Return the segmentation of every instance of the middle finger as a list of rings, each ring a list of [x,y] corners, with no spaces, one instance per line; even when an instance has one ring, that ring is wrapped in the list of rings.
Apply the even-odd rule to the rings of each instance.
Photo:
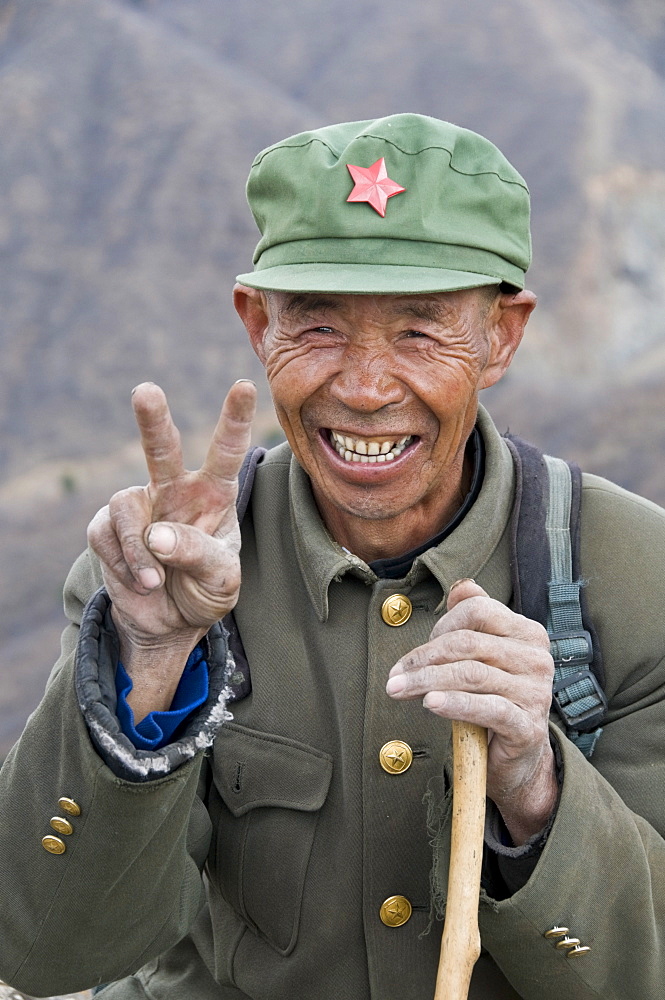
[[[421,697],[433,692],[462,692],[466,694],[496,696],[521,708],[531,710],[548,708],[551,698],[551,686],[539,683],[539,678],[530,676],[516,676],[479,660],[463,660],[432,664],[411,672],[393,674],[388,681],[386,689],[388,694],[399,699],[408,699]]]

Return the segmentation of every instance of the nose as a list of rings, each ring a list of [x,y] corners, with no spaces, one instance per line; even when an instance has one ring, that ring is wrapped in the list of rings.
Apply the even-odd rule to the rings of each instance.
[[[331,386],[332,395],[351,410],[367,413],[375,412],[388,405],[402,402],[406,392],[405,387],[391,371],[389,360],[381,352],[369,356],[361,352],[353,351],[345,356],[343,368],[336,375]]]

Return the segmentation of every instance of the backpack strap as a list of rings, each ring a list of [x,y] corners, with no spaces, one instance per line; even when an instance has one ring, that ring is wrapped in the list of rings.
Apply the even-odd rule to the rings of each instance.
[[[579,528],[581,501],[581,473],[578,467],[541,453],[518,438],[506,438],[515,463],[516,491],[511,525],[513,593],[513,609],[541,622],[547,628],[555,667],[553,690],[553,706],[564,723],[567,735],[587,757],[591,756],[602,731],[600,724],[607,710],[607,702],[602,686],[603,676],[599,642],[587,613],[579,570]]]
[[[231,612],[221,620],[228,633],[228,646],[235,662],[234,668],[228,679],[229,696],[227,702],[234,702],[246,697],[251,691],[251,681],[250,668],[233,612]],[[238,494],[236,500],[236,508],[239,524],[242,524],[250,499],[257,466],[262,460],[266,452],[265,448],[256,446],[249,449],[244,458],[238,476]]]

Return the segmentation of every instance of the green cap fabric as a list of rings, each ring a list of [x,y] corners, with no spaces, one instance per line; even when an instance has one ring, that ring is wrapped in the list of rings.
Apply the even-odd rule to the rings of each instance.
[[[254,272],[238,275],[238,282],[265,290],[375,294],[427,293],[476,287],[504,282],[521,289],[531,257],[528,189],[522,177],[491,142],[475,133],[446,122],[415,114],[400,114],[376,120],[339,124],[292,136],[262,151],[253,162],[247,186],[247,198],[262,236],[254,252]],[[383,158],[388,178],[405,191],[388,196],[384,217],[367,201],[348,201],[350,193],[358,191],[347,165],[368,169]]]

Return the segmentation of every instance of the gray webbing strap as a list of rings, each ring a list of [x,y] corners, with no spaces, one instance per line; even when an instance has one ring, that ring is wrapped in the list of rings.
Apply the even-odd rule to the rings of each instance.
[[[549,594],[548,627],[551,651],[555,665],[553,692],[554,703],[567,728],[567,735],[587,757],[591,756],[603,729],[596,728],[605,713],[607,705],[605,696],[589,666],[593,659],[593,648],[590,633],[584,629],[580,601],[580,581],[573,581],[570,523],[572,483],[570,468],[565,461],[544,455],[549,478],[549,498],[546,522],[546,530],[550,553],[551,577],[548,587]]]

